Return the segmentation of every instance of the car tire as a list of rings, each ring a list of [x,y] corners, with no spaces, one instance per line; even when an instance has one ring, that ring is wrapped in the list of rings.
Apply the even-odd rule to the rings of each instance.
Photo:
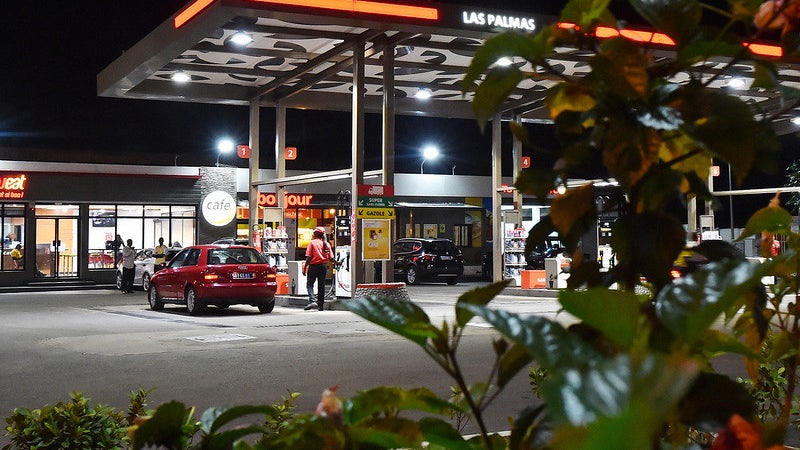
[[[275,305],[275,301],[274,297],[273,297],[269,299],[267,303],[257,305],[259,312],[263,314],[270,313],[273,311]]]
[[[123,289],[122,288],[122,273],[118,270],[116,273],[116,288],[119,290]]]
[[[195,316],[199,315],[203,312],[204,306],[202,300],[198,298],[196,292],[192,287],[188,287],[185,295],[187,312],[191,315]]]
[[[455,285],[459,282],[458,277],[447,277],[445,280],[447,285]]]
[[[414,285],[419,284],[419,274],[415,266],[411,265],[406,268],[405,273],[405,280],[407,284]]]
[[[145,272],[142,276],[142,288],[145,292],[149,292],[149,290],[151,283],[151,276],[149,273]]]
[[[163,310],[164,304],[161,300],[157,289],[155,285],[150,285],[148,291],[148,300],[151,310],[156,311]]]

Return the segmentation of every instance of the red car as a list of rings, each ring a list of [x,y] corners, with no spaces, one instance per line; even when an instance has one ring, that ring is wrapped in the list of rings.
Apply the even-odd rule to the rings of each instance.
[[[276,269],[268,265],[265,257],[253,247],[234,245],[198,245],[184,248],[171,259],[167,267],[153,274],[148,292],[148,299],[151,310],[163,310],[165,302],[185,305],[190,315],[199,315],[209,304],[224,308],[234,304],[247,304],[257,307],[261,313],[270,313],[274,308],[277,285],[276,278]]]

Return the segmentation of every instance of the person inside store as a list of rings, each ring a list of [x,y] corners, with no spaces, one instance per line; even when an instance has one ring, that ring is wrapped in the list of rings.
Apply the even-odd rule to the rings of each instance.
[[[114,254],[114,262],[115,268],[119,263],[120,251],[124,243],[120,235],[118,234],[117,234],[114,241],[112,243],[112,247]]]
[[[309,297],[309,304],[303,309],[310,310],[315,308],[322,312],[324,308],[325,292],[325,282],[328,261],[334,260],[334,256],[331,248],[325,239],[325,229],[322,227],[316,227],[313,232],[313,239],[310,241],[305,253],[306,259],[302,268],[302,273],[307,276],[306,286]],[[316,281],[317,287],[317,292],[316,297],[314,291],[314,285]]]
[[[24,268],[22,248],[21,244],[17,244],[10,254],[11,258],[12,258],[13,266],[15,270],[23,270]]]
[[[122,249],[122,280],[120,288],[123,294],[126,294],[132,292],[133,288],[135,249],[134,250],[132,239],[128,239],[127,244]]]
[[[164,244],[164,238],[160,237],[158,241],[158,245],[155,247],[154,252],[155,261],[154,262],[154,271],[157,272],[165,268],[166,264],[166,256],[167,248]]]

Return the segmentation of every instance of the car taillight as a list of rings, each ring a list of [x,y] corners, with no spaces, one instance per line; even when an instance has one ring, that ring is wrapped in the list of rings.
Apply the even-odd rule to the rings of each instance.
[[[680,278],[682,276],[680,271],[676,269],[671,269],[670,272],[671,277],[674,279]]]
[[[273,281],[271,280],[276,280],[276,274],[274,273],[269,272],[266,276],[267,280]]]

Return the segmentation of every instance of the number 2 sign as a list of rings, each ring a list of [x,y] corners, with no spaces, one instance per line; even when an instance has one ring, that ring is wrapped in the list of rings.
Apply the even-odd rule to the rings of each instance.
[[[298,152],[296,147],[286,147],[285,150],[285,159],[288,160],[294,160],[297,158]]]

